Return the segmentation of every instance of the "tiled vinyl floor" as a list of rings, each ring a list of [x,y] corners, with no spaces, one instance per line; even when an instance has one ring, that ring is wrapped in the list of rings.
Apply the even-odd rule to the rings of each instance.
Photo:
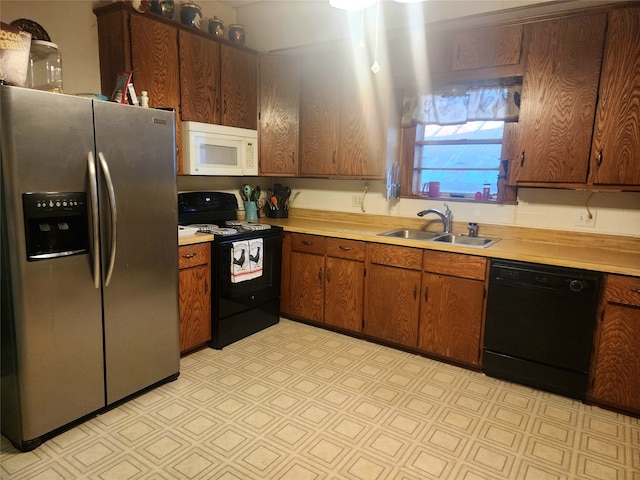
[[[592,407],[565,398],[489,378],[481,374],[284,319],[279,324],[219,351],[204,349],[182,358],[180,379],[160,387],[47,441],[33,452],[19,453],[2,437],[0,472],[1,479],[58,480],[79,478],[113,480],[137,479],[296,480],[343,479],[347,480],[506,479],[546,480],[559,479],[640,480],[640,420]]]

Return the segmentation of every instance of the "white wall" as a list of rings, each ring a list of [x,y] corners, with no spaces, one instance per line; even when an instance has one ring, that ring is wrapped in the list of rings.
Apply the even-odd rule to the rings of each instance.
[[[483,204],[450,202],[455,221],[514,225],[632,236],[640,236],[640,193],[615,193],[541,189],[520,189],[518,206],[500,206]],[[217,14],[227,26],[237,21],[247,27],[247,45],[261,51],[294,47],[344,38],[348,31],[345,14],[330,8],[325,0],[264,1],[240,7],[235,11],[221,2],[212,0],[199,0],[205,21]],[[111,2],[82,0],[68,1],[1,0],[0,5],[0,19],[7,24],[18,18],[32,19],[42,25],[59,48],[63,58],[63,85],[66,93],[96,93],[100,91],[97,27],[93,7]],[[352,196],[363,194],[364,180],[262,179],[245,179],[266,189],[278,181],[290,185],[294,191],[302,191],[294,206],[359,213],[361,208],[352,206]],[[466,15],[542,2],[538,0],[487,1],[481,0],[449,1],[431,0],[420,7],[420,15],[410,15],[410,20],[420,23],[451,18],[462,13]],[[385,200],[383,181],[371,181],[365,200],[366,213],[409,217],[426,208],[442,208],[442,202],[408,199],[390,203]],[[185,177],[178,180],[180,190],[203,189],[235,191],[246,180],[235,178],[197,178]],[[589,205],[596,214],[595,228],[574,226],[576,212],[583,209],[590,194]],[[388,1],[383,4],[388,16],[386,21],[389,28],[397,28],[403,21],[398,5]],[[565,7],[579,2],[555,2]],[[176,1],[176,19],[181,2]],[[519,9],[513,14],[523,14]]]

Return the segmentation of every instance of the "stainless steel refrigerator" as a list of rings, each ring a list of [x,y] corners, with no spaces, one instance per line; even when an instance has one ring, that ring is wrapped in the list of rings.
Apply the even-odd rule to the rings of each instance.
[[[1,86],[2,197],[1,430],[19,450],[29,450],[73,424],[151,386],[177,378],[179,371],[177,200],[175,158],[175,122],[173,112],[129,106],[72,96],[13,87]]]

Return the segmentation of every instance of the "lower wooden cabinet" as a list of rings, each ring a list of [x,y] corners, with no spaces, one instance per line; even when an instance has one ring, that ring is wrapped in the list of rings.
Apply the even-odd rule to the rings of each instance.
[[[299,234],[292,234],[291,239],[289,301],[289,311],[292,315],[319,322],[324,319],[324,260],[325,238],[320,236]]]
[[[419,310],[420,302],[422,254],[422,249],[369,243],[368,247],[367,270],[365,293],[364,324],[363,332],[367,335],[409,347],[415,348],[417,344]]]
[[[184,353],[202,346],[211,339],[211,285],[210,242],[179,247],[179,290],[180,330],[180,352]]]
[[[601,316],[597,327],[591,374],[592,378],[589,399],[593,402],[632,413],[636,415],[640,414],[640,278],[611,275],[607,275],[601,309]]]
[[[327,238],[325,268],[324,323],[348,330],[358,332],[362,331],[364,295],[365,250],[365,242],[335,238]]]
[[[422,287],[418,344],[418,348],[428,353],[473,366],[479,366],[481,357],[481,341],[485,304],[485,284],[487,268],[487,258],[433,251],[424,251]]]
[[[284,271],[290,272],[286,287],[283,291],[282,311],[301,318],[323,323],[351,331],[361,332],[362,328],[365,247],[363,242],[303,234],[291,234],[290,239],[290,252],[288,260],[283,260]]]

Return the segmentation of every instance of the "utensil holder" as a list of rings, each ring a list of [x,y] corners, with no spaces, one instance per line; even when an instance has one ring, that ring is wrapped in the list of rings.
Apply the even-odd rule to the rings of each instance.
[[[245,213],[245,217],[247,221],[254,221],[258,220],[258,207],[257,202],[253,201],[245,201],[244,204]]]
[[[265,210],[267,217],[272,218],[288,218],[288,214],[289,210],[287,209],[283,209],[273,210],[269,208]]]

